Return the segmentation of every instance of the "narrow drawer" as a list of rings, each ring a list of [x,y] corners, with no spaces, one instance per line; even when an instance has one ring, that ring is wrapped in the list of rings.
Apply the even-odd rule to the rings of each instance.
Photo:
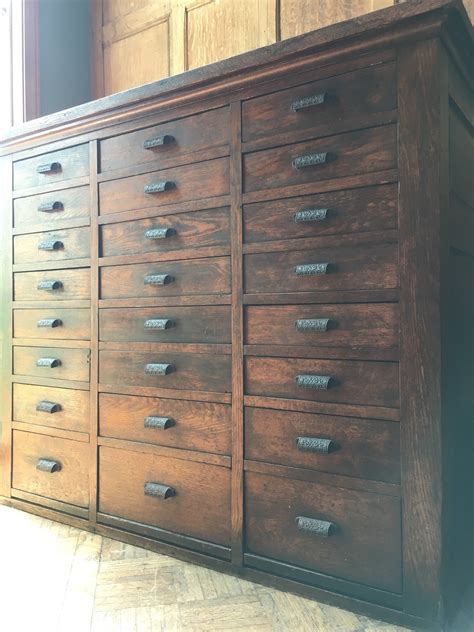
[[[14,280],[14,297],[15,301],[56,301],[82,299],[90,299],[90,272],[89,268],[79,268],[81,269],[57,270],[51,270],[47,271],[15,273],[13,276]]]
[[[74,349],[58,347],[17,347],[13,348],[13,371],[15,375],[20,375],[69,380],[89,381],[89,359],[90,351],[87,349]]]
[[[99,380],[101,384],[138,386],[214,392],[231,392],[231,357],[226,355],[211,354],[171,353],[141,352],[137,351],[115,351],[101,350],[99,354]]]
[[[324,485],[247,472],[245,480],[246,504],[246,548],[254,553],[327,574],[394,592],[401,592],[401,513],[400,500],[396,498]]]
[[[274,135],[276,130],[280,133],[288,133],[307,130],[316,135],[325,135],[360,126],[361,119],[368,119],[370,115],[396,108],[397,104],[396,87],[396,70],[394,62],[371,67],[309,83],[252,99],[243,102],[242,113],[243,140],[248,141]]]
[[[230,240],[230,221],[228,208],[221,208],[204,211],[163,216],[162,217],[103,225],[101,229],[101,240],[102,256],[112,256],[129,255],[153,252],[167,252],[191,248],[227,245]]]
[[[230,293],[230,257],[216,257],[215,258],[197,259],[186,261],[173,261],[131,265],[107,266],[101,268],[101,299],[118,298],[131,298],[192,295]]]
[[[88,433],[90,428],[89,411],[89,391],[21,384],[13,384],[13,421],[22,422],[66,430]]]
[[[99,512],[158,527],[163,529],[223,545],[228,545],[230,541],[230,469],[223,467],[184,460],[112,448],[102,446],[99,452]]]
[[[337,290],[368,290],[398,287],[398,246],[394,243],[379,243],[306,250],[284,251],[244,255],[244,286],[247,293],[303,292]]]
[[[65,181],[73,178],[77,178],[89,175],[89,150],[87,144],[84,144],[40,155],[15,162],[13,166],[13,178],[15,190]]]
[[[134,396],[100,393],[99,398],[99,424],[101,436],[161,445],[183,449],[222,454],[231,454],[231,406],[223,404]]]
[[[244,242],[251,243],[295,238],[312,237],[346,233],[351,234],[373,230],[377,231],[398,228],[398,191],[396,183],[374,187],[346,190],[245,205],[243,209],[244,223]]]
[[[229,194],[229,160],[227,157],[168,169],[137,176],[103,182],[99,185],[100,201],[100,214],[102,215],[183,202],[189,200],[196,200]]]
[[[90,323],[91,317],[89,309],[80,309],[44,308],[42,309],[24,309],[14,310],[13,315],[13,330],[15,338],[36,338],[48,340],[53,339],[90,340]]]
[[[247,357],[245,361],[246,367],[246,394],[326,402],[393,407],[399,407],[399,363],[328,360],[318,360]]]
[[[85,443],[19,431],[13,431],[13,477],[12,481],[13,495],[15,489],[45,497],[58,501],[86,508],[89,504],[89,464],[90,446]]]
[[[220,343],[231,343],[231,315],[229,306],[200,306],[195,307],[129,308],[108,308],[99,310],[99,318],[100,340],[107,341],[203,343],[209,344]]]
[[[400,467],[399,424],[390,422],[293,412],[247,407],[245,411],[245,459],[267,462],[285,466],[304,468],[343,475],[389,482],[398,484],[400,480]]]
[[[90,194],[88,185],[82,187],[70,188],[59,191],[14,199],[13,205],[14,227],[19,228],[27,227],[31,225],[56,224],[69,220],[84,219],[88,218],[90,214]]]
[[[248,192],[309,183],[397,168],[397,129],[395,125],[385,126],[341,134],[334,136],[246,154],[243,161],[244,191]]]
[[[221,108],[215,110],[176,120],[106,139],[100,142],[101,166],[101,172],[153,162],[159,167],[178,165],[184,162],[192,162],[199,161],[199,153],[215,146],[227,145],[229,141],[229,108]]]
[[[90,231],[89,227],[80,227],[82,228],[60,229],[48,232],[19,235],[14,237],[13,254],[14,264],[37,263],[72,260],[79,258],[88,258],[90,255]]]

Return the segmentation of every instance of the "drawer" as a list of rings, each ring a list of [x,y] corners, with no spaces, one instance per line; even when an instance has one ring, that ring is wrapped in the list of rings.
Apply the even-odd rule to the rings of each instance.
[[[276,131],[282,134],[307,130],[316,135],[325,135],[361,126],[361,119],[366,120],[370,115],[397,108],[396,68],[394,63],[370,67],[309,83],[245,101],[242,105],[242,132],[244,142],[268,136],[274,136]],[[274,121],[278,121],[277,129]]]
[[[215,197],[229,194],[229,158],[222,158],[145,174],[137,176],[102,182],[99,186],[101,215],[184,202],[190,200],[196,200]]]
[[[24,309],[14,310],[13,315],[13,330],[15,338],[62,339],[86,340],[90,339],[90,325],[91,317],[90,310],[83,309],[43,308],[41,309]]]
[[[15,199],[13,203],[14,227],[19,228],[52,223],[59,224],[64,221],[89,218],[90,212],[90,193],[88,185],[82,187],[70,188],[59,191],[47,193]]]
[[[307,305],[253,306],[246,307],[245,330],[245,344],[303,346],[365,348],[379,348],[384,349],[397,348],[399,343],[399,313],[398,304],[377,304],[329,304]]]
[[[398,189],[396,183],[368,188],[353,189],[245,205],[243,209],[244,233],[244,242],[251,243],[294,238],[311,237],[346,233],[351,234],[373,230],[378,231],[398,228]]]
[[[39,263],[72,260],[79,258],[86,258],[90,257],[90,231],[89,227],[80,227],[82,228],[61,229],[57,229],[53,231],[21,235],[15,236],[13,240],[13,259],[15,264],[21,264],[38,262]]]
[[[283,251],[244,255],[244,286],[247,293],[301,292],[339,290],[368,290],[398,287],[398,245],[394,243],[378,243],[305,250]]]
[[[246,192],[297,185],[397,168],[397,129],[395,125],[390,125],[346,133],[311,141],[302,142],[290,145],[246,154],[243,160],[244,190]]]
[[[231,355],[178,353],[138,352],[140,351],[116,351],[100,350],[99,355],[99,380],[101,384],[151,387],[216,392],[231,392]]]
[[[129,255],[154,252],[160,253],[191,248],[224,245],[230,243],[230,228],[229,207],[198,212],[169,215],[162,217],[110,224],[101,226],[101,242],[102,256],[112,256]]]
[[[99,318],[100,340],[107,341],[203,343],[210,344],[231,342],[231,315],[229,306],[201,306],[197,307],[126,308],[108,308],[99,310]]]
[[[331,473],[400,484],[400,461],[399,424],[392,422],[293,412],[247,407],[245,411],[245,459],[267,462],[285,466],[311,469]]]
[[[230,541],[230,469],[219,466],[172,458],[101,446],[99,453],[99,508],[100,512],[223,545],[228,545]],[[165,498],[158,495],[160,491],[167,492]]]
[[[43,154],[15,162],[13,166],[13,174],[14,190],[27,188],[62,182],[73,178],[77,178],[89,175],[89,150],[87,144],[81,145]]]
[[[13,431],[13,461],[12,496],[15,489],[45,497],[58,501],[86,508],[89,504],[89,464],[90,446],[85,443],[19,431]]]
[[[246,394],[326,402],[375,406],[399,407],[399,363],[354,361],[246,357],[245,361],[246,369]]]
[[[401,513],[400,500],[394,497],[248,472],[245,477],[246,511],[246,544],[248,551],[305,568],[394,592],[401,592]]]
[[[132,298],[213,294],[230,294],[230,257],[215,257],[185,261],[174,261],[104,267],[100,270],[102,299],[117,298]]]
[[[68,389],[53,387],[22,384],[13,384],[13,421],[35,424],[52,428],[88,433],[90,428],[89,411],[89,391]]]
[[[178,165],[187,162],[199,161],[199,155],[194,152],[201,152],[216,146],[229,145],[229,111],[226,107],[187,117],[106,139],[100,142],[101,168],[102,172],[153,162],[159,167]]]
[[[13,275],[14,295],[14,301],[56,301],[82,299],[90,299],[90,272],[89,268],[81,268],[64,270],[66,269],[16,273]]]
[[[18,346],[13,348],[13,373],[16,375],[21,375],[68,380],[89,381],[89,361],[90,351],[87,349],[74,349],[58,347],[20,347]]]
[[[231,405],[213,403],[100,393],[99,398],[99,424],[101,436],[161,445],[183,449],[222,454],[231,454]]]

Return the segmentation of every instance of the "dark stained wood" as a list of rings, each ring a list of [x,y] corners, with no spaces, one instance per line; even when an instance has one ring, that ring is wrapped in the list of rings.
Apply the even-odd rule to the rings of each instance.
[[[18,264],[31,263],[35,262],[42,263],[53,261],[64,261],[81,258],[87,258],[90,254],[90,243],[89,228],[84,227],[80,228],[58,229],[48,232],[35,233],[28,235],[21,235],[15,236],[13,241],[14,263]],[[45,242],[59,242],[63,245],[59,245],[52,250],[46,250],[39,247]]]
[[[31,231],[33,226],[41,230],[48,228],[50,224],[56,226],[61,225],[70,220],[80,220],[84,223],[87,223],[89,215],[89,192],[88,187],[77,187],[25,197],[15,199],[13,205],[13,225],[17,228],[22,228]],[[58,210],[44,212],[37,209],[42,205],[50,205],[56,202],[60,203]]]
[[[89,167],[88,148],[87,144],[84,144],[53,152],[43,153],[31,158],[24,159],[14,163],[13,168],[13,186],[14,190],[19,190],[47,184],[57,183],[74,178],[78,178],[89,174]],[[41,173],[37,172],[38,167],[51,164],[57,162],[60,166],[56,169],[49,172]]]
[[[86,309],[65,309],[56,306],[48,309],[18,309],[13,311],[13,334],[15,338],[35,338],[43,340],[61,339],[72,340],[90,340],[90,312]],[[60,325],[53,327],[39,327],[37,322],[47,319],[59,319]]]
[[[79,299],[88,299],[90,296],[90,271],[87,267],[81,269],[69,270],[65,269],[35,272],[14,273],[13,278],[14,301],[48,301],[56,302]],[[45,281],[57,281],[61,282],[62,286],[58,289],[53,291],[38,289],[38,283]]]
[[[35,376],[55,379],[89,381],[89,349],[83,349],[66,348],[56,347],[22,347],[16,346],[13,350],[13,373],[16,375]],[[59,360],[60,364],[51,368],[47,366],[37,366],[37,361],[41,358],[51,358]]]

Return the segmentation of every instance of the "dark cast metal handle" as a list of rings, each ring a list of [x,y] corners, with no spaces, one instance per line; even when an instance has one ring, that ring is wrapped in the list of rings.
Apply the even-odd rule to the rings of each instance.
[[[310,167],[325,164],[335,159],[335,155],[329,152],[322,152],[316,153],[302,155],[297,157],[292,160],[292,166],[296,169],[301,169]]]
[[[311,209],[303,209],[295,213],[293,217],[295,223],[309,222],[318,221],[322,221],[327,218],[328,210],[327,208],[321,208]]]
[[[165,330],[170,328],[174,326],[174,321],[170,319],[150,319],[145,321],[144,326],[145,329],[158,330]]]
[[[57,461],[44,458],[40,458],[37,462],[36,469],[44,472],[51,473],[57,472],[61,470],[61,464]]]
[[[36,411],[41,412],[45,412],[51,414],[55,413],[60,412],[62,408],[60,404],[46,400],[42,400],[37,403],[36,407]]]
[[[38,358],[36,362],[36,366],[40,367],[53,368],[59,367],[61,364],[61,360],[57,358],[43,357],[42,358]]]
[[[40,212],[49,212],[60,211],[64,210],[64,206],[62,202],[58,201],[54,201],[52,202],[46,202],[39,205],[37,210]]]
[[[326,92],[321,93],[309,96],[293,101],[291,105],[291,109],[293,112],[297,112],[300,110],[314,107],[320,105],[324,104],[328,100],[328,96]]]
[[[61,170],[61,164],[58,162],[53,162],[51,163],[38,165],[36,169],[37,173],[40,174],[44,174],[55,173]]]
[[[172,144],[176,139],[171,135],[165,134],[165,135],[153,137],[144,141],[143,145],[144,149],[150,150],[156,148]]]
[[[175,490],[171,487],[157,483],[153,482],[146,482],[144,486],[144,492],[145,496],[149,496],[162,499],[168,499],[176,495]]]
[[[175,235],[177,231],[171,227],[165,227],[163,228],[156,228],[150,229],[145,232],[145,238],[151,240],[165,239]]]
[[[153,183],[149,184],[144,187],[144,194],[154,194],[163,192],[171,190],[175,188],[175,182],[171,181],[160,181],[162,182]]]
[[[337,524],[323,520],[319,520],[301,516],[296,517],[296,524],[299,531],[310,534],[326,538],[334,534],[337,530]]]
[[[46,280],[38,282],[37,287],[38,290],[55,291],[60,290],[63,286],[62,282],[58,280]]]
[[[309,332],[313,331],[326,332],[328,329],[330,323],[330,319],[324,318],[307,318],[305,319],[300,319],[296,320],[295,325],[297,331],[304,332]]]
[[[313,452],[325,454],[328,454],[336,449],[336,445],[331,439],[327,439],[315,437],[297,437],[296,441],[296,445],[297,449],[303,452]]]
[[[294,270],[296,275],[301,276],[328,274],[329,268],[330,264],[326,262],[322,263],[318,263],[300,264],[295,266]]]
[[[144,277],[144,285],[150,285],[159,286],[166,285],[170,283],[174,280],[173,276],[165,273],[166,274],[149,274]]]
[[[144,427],[154,429],[165,430],[171,428],[175,425],[175,421],[168,417],[151,416],[147,416],[144,420]]]
[[[62,325],[62,320],[58,318],[51,318],[47,319],[41,319],[37,321],[37,327],[40,328],[54,328],[58,327]]]
[[[152,375],[168,375],[174,372],[174,366],[170,364],[162,363],[147,363],[145,366],[145,373]]]
[[[312,389],[324,390],[328,390],[334,383],[334,379],[330,376],[319,375],[309,374],[302,374],[296,376],[295,380],[298,387]]]
[[[62,241],[58,240],[47,240],[49,241],[44,241],[39,243],[38,246],[38,250],[53,251],[59,250],[64,248],[64,245]]]

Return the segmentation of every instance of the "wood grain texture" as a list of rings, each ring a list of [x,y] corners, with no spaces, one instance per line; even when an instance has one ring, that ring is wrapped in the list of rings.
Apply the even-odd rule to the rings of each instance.
[[[47,232],[36,233],[28,235],[19,235],[15,236],[13,242],[14,264],[57,262],[66,261],[83,258],[88,258],[90,255],[90,236],[88,227],[80,228],[58,229]],[[43,249],[46,242],[59,242],[51,249]]]
[[[69,300],[90,299],[90,270],[86,268],[72,270],[64,269],[47,271],[14,273],[13,278],[13,293],[15,301],[44,301],[59,302]],[[61,286],[57,289],[53,291],[38,289],[38,284],[44,281],[61,281]]]
[[[88,349],[81,349],[54,347],[23,347],[15,346],[13,352],[13,374],[18,375],[44,377],[53,379],[76,380],[87,382],[89,381],[89,361],[90,353]],[[51,358],[59,361],[58,365],[51,368],[47,366],[38,366],[37,361],[41,358]]]
[[[14,310],[13,315],[13,334],[15,338],[35,338],[43,340],[90,340],[90,312],[86,309],[64,309],[56,306],[48,309],[22,309]],[[38,321],[56,319],[60,321],[59,325],[52,327],[38,327]]]
[[[83,220],[85,224],[89,215],[89,192],[88,187],[74,187],[59,191],[51,192],[25,197],[15,199],[13,205],[13,224],[15,228],[21,228],[25,227],[29,230],[37,226],[39,231],[49,228],[49,224],[52,224],[54,228],[61,225],[69,220]],[[52,205],[59,202],[58,209],[50,212],[42,212],[37,209],[42,205]]]
[[[87,143],[54,152],[46,153],[30,158],[25,159],[14,163],[13,170],[13,188],[16,190],[25,189],[46,184],[59,183],[65,180],[87,176],[89,172],[88,149]],[[38,167],[51,164],[56,162],[59,166],[54,170],[50,172],[40,173],[37,172]]]

